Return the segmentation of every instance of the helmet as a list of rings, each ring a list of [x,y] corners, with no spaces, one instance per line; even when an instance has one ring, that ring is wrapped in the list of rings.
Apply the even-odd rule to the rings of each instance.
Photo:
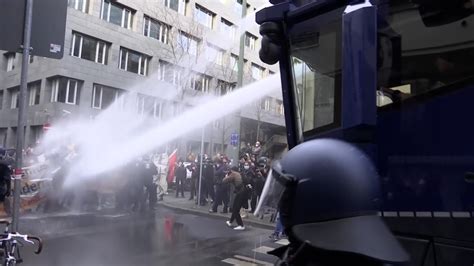
[[[267,157],[265,157],[263,156],[259,158],[257,162],[257,165],[260,167],[266,167],[268,163],[268,161],[269,161]]]
[[[273,164],[262,193],[262,198],[256,212],[261,211],[264,206],[278,208],[280,213],[280,219],[288,235],[296,241],[309,243],[312,247],[332,251],[346,252],[358,254],[382,261],[391,262],[403,262],[408,260],[408,256],[383,222],[377,213],[380,202],[379,195],[379,177],[370,159],[354,146],[342,141],[331,139],[317,139],[300,144],[288,152],[281,160]]]

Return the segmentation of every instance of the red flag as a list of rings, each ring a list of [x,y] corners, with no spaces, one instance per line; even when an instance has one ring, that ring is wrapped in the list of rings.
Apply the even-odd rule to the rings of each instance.
[[[172,183],[174,179],[175,173],[175,169],[177,158],[177,150],[174,150],[172,154],[169,156],[168,161],[168,172],[167,179],[168,183]]]

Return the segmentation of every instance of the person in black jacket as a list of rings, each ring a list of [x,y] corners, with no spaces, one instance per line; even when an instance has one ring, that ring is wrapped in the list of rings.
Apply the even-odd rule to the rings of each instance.
[[[185,198],[184,197],[184,185],[186,178],[187,171],[186,168],[181,160],[178,161],[178,166],[175,171],[176,181],[176,196],[177,198],[179,194],[181,191],[181,197]]]
[[[203,191],[204,199],[205,200],[201,199],[201,205],[203,205],[206,203],[205,198],[210,197],[212,201],[215,201],[214,179],[214,166],[211,159],[207,159],[203,165],[203,174],[202,172],[203,178]]]
[[[10,203],[9,198],[11,190],[11,169],[7,161],[1,160],[0,163],[0,201],[3,205],[6,213],[9,214],[11,213],[10,207]]]
[[[143,175],[144,185],[146,189],[146,194],[148,197],[148,204],[149,209],[153,210],[157,201],[157,187],[155,183],[153,183],[153,176],[157,174],[157,169],[154,165],[154,164],[149,161],[148,161],[144,164]]]
[[[225,164],[224,160],[220,160],[216,165],[215,177],[216,191],[216,198],[209,212],[217,212],[217,209],[218,205],[222,204],[224,205],[222,213],[228,213],[229,197],[230,197],[229,192],[230,188],[229,184],[224,184],[222,181],[229,171],[230,170],[226,163]]]

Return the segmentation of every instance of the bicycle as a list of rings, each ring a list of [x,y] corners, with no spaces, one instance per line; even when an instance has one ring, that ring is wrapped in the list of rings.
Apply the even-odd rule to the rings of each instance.
[[[6,225],[4,233],[0,235],[0,257],[2,265],[9,266],[13,266],[24,261],[21,258],[18,245],[23,243],[22,241],[31,244],[35,244],[35,240],[38,244],[38,249],[33,253],[40,254],[42,250],[42,241],[39,237],[20,234],[17,232],[9,232],[10,221],[0,221],[0,224],[4,224]]]

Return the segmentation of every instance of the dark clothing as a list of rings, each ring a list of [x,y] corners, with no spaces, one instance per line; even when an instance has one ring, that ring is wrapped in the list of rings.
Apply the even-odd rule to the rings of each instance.
[[[197,165],[193,163],[193,164],[188,167],[188,168],[192,173],[191,172],[190,189],[190,200],[194,199],[195,194],[196,195],[199,173],[199,165]]]
[[[210,197],[213,201],[215,200],[214,181],[214,168],[212,164],[211,164],[205,163],[207,164],[203,164],[203,174],[202,172],[203,180],[203,184],[202,182],[204,199],[205,201],[205,198]],[[202,199],[201,198],[201,203],[203,203]]]
[[[257,171],[253,177],[252,182],[251,202],[251,210],[253,213],[256,209],[257,204],[257,200],[261,195],[265,182],[264,173],[260,172],[257,169]]]
[[[225,205],[224,206],[223,213],[227,212],[230,198],[229,192],[230,188],[229,184],[226,184],[222,182],[229,168],[225,165],[221,165],[216,167],[215,175],[216,193],[216,198],[213,204],[212,209],[214,212],[217,211],[217,206],[221,204]]]
[[[184,197],[184,185],[186,178],[186,169],[183,165],[176,167],[176,174],[175,172],[176,180],[176,196],[177,198],[180,192],[181,192],[182,197]]]
[[[5,198],[9,196],[11,191],[11,170],[6,162],[2,161],[0,161],[0,202],[6,201],[5,200]]]
[[[214,202],[213,203],[212,210],[215,212],[217,212],[217,207],[222,204],[224,205],[223,210],[224,214],[225,213],[228,211],[229,199],[230,199],[229,190],[230,190],[228,185],[226,184],[219,184],[217,185],[216,186],[216,198]]]
[[[148,206],[151,210],[155,205],[157,201],[156,185],[153,182],[153,176],[157,174],[157,170],[155,166],[152,164],[146,164],[144,165],[143,174],[143,179],[144,185],[146,189],[146,192],[145,192],[148,197]]]
[[[243,226],[243,222],[242,219],[240,215],[240,211],[247,197],[245,191],[238,192],[235,196],[232,208],[232,214],[230,220],[231,224],[235,219],[237,223],[237,224],[241,226]]]
[[[238,172],[234,171],[230,171],[232,172],[223,179],[223,183],[230,183],[234,185],[235,189],[235,197],[232,206],[232,214],[230,220],[231,224],[235,219],[237,223],[237,224],[241,226],[243,226],[243,222],[240,215],[240,209],[241,209],[247,194],[246,192],[246,188],[243,183],[241,175]]]

